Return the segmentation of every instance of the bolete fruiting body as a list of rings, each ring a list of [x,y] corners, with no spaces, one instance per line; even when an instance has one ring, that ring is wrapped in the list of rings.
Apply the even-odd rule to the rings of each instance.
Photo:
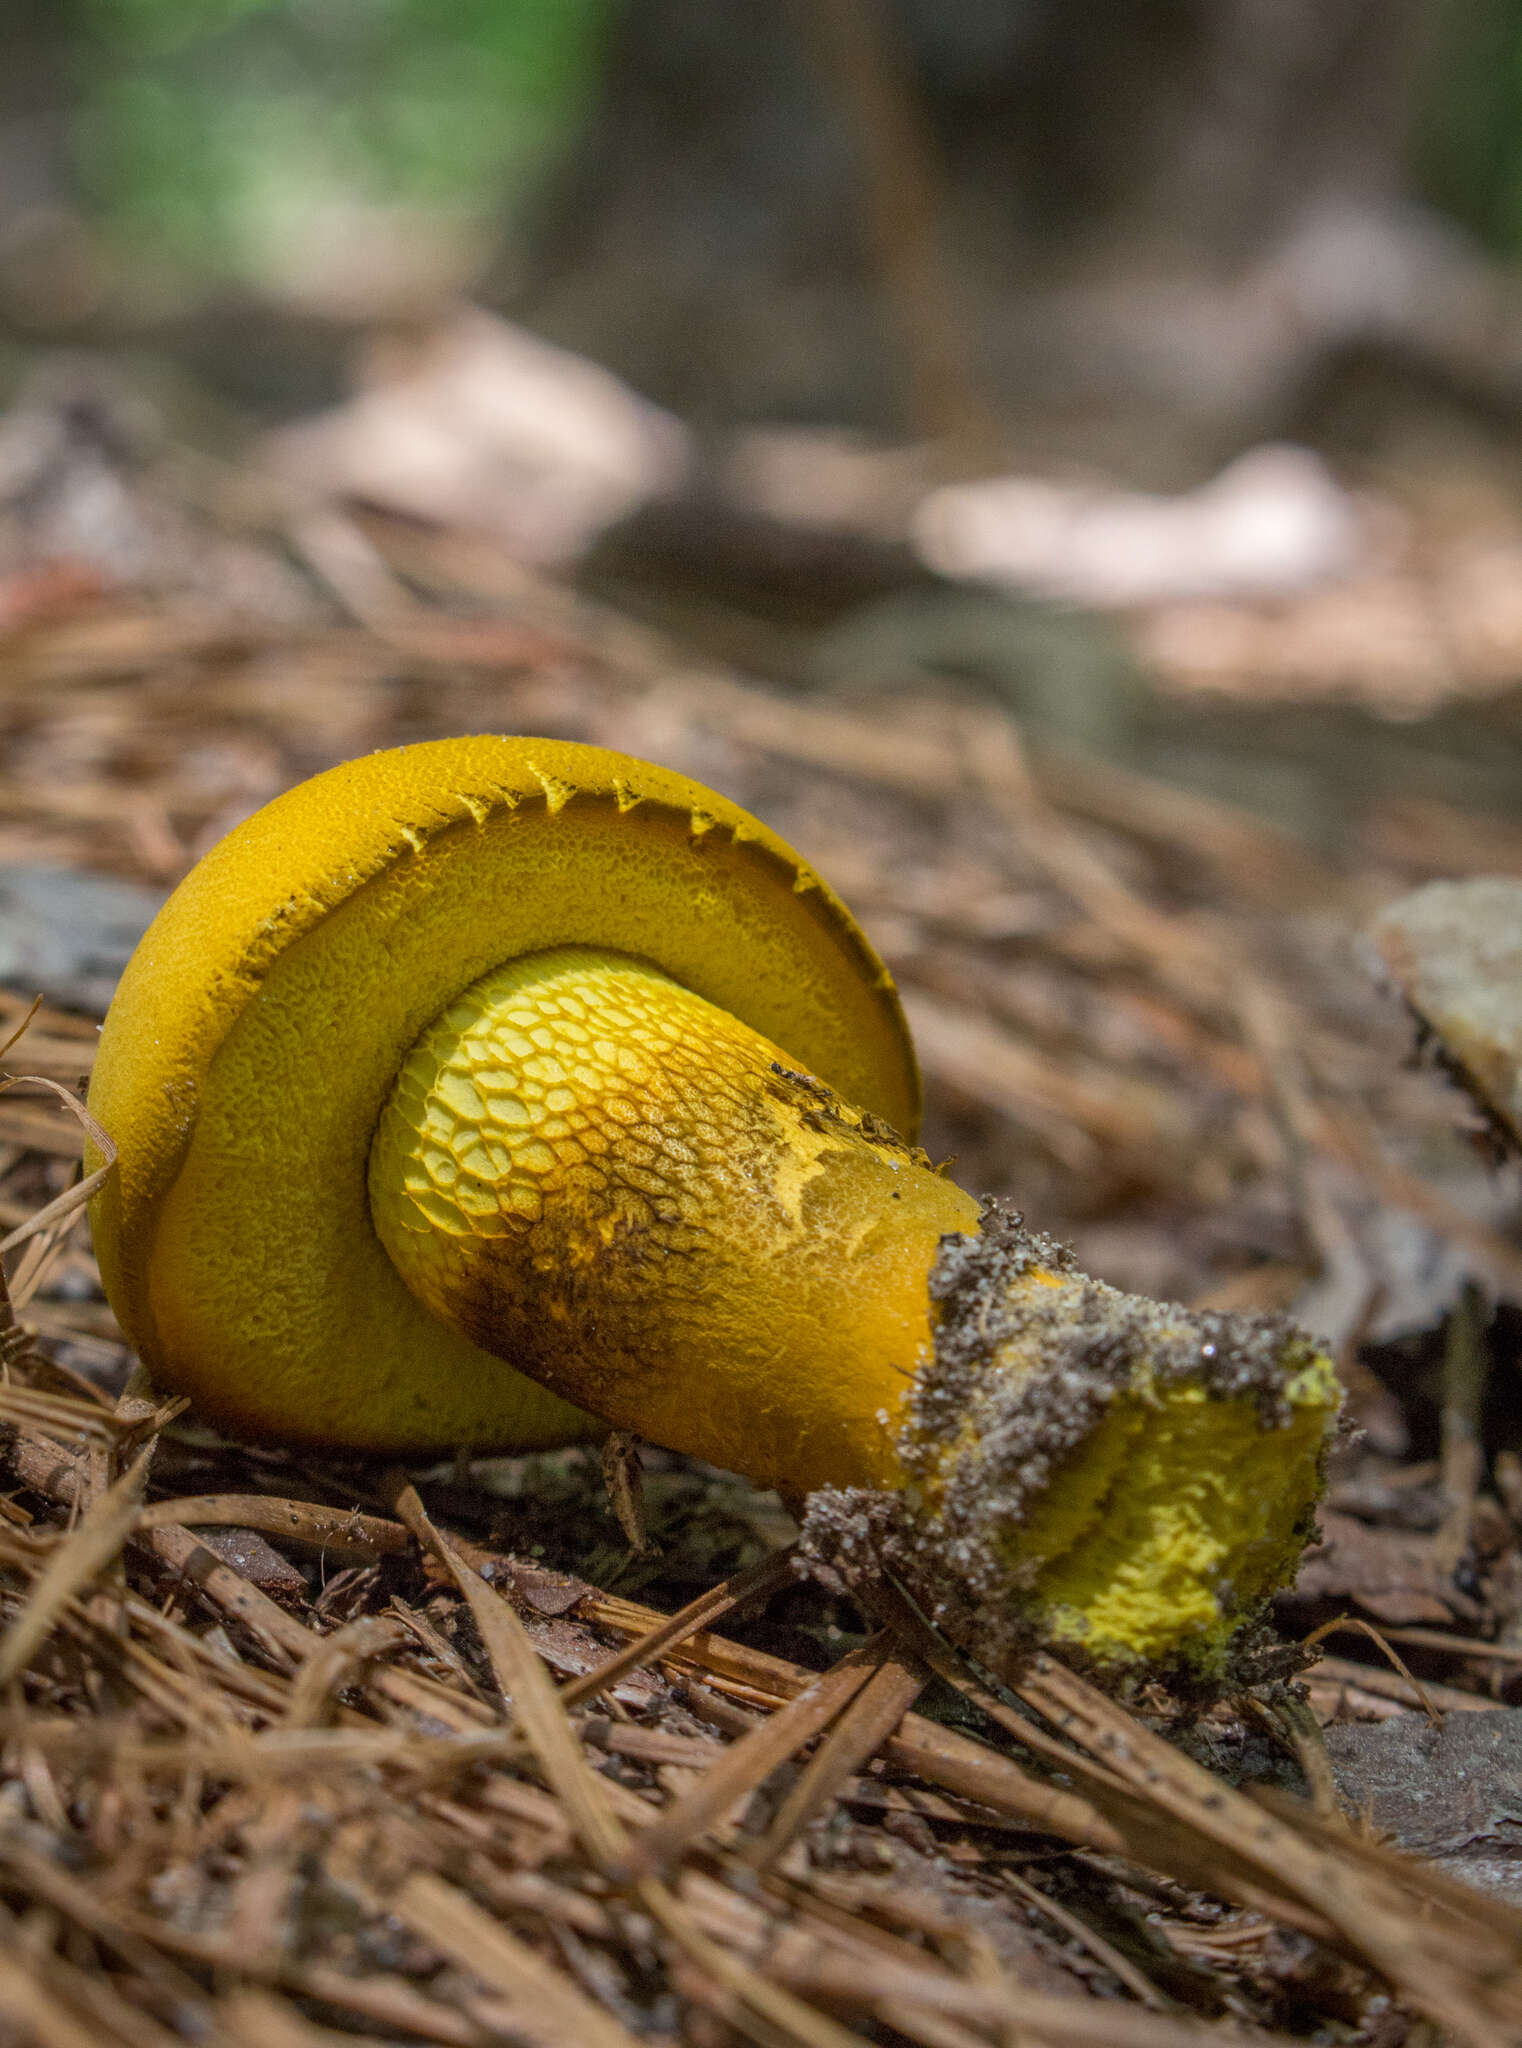
[[[979,1206],[917,1154],[918,1073],[891,980],[839,901],[797,855],[741,809],[678,775],[591,747],[538,740],[466,739],[399,749],[344,765],[280,797],[215,848],[167,903],[127,970],[103,1032],[90,1101],[121,1155],[93,1210],[107,1294],[153,1377],[233,1433],[384,1452],[532,1448],[616,1425],[739,1470],[796,1498],[818,1487],[892,1503],[903,1567],[938,1610],[999,1605],[1094,1657],[1219,1662],[1236,1625],[1291,1568],[1308,1524],[1336,1388],[1327,1362],[1292,1331],[1156,1310],[1074,1276],[1055,1249],[980,1227]],[[945,1277],[969,1244],[994,1261],[968,1314]]]

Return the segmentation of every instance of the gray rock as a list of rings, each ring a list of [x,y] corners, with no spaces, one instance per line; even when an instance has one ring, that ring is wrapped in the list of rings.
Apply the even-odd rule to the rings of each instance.
[[[28,997],[41,993],[50,1004],[97,1013],[104,1011],[129,956],[163,900],[163,892],[120,880],[57,868],[0,866],[0,984]]]
[[[1338,1785],[1346,1803],[1407,1849],[1431,1858],[1449,1875],[1522,1906],[1522,1708],[1452,1713],[1437,1727],[1415,1713],[1379,1723],[1330,1726],[1325,1733]]]

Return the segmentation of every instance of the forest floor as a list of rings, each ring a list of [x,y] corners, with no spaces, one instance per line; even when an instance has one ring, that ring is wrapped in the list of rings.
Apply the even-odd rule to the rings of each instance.
[[[1522,615],[1477,515],[1466,574],[1495,593],[1486,634],[1454,639],[1452,496],[1425,517],[1358,628],[1258,606],[1122,624],[1134,653],[1170,671],[1141,755],[1060,745],[984,690],[912,683],[883,696],[778,690],[556,579],[465,533],[352,509],[295,515],[236,476],[174,456],[117,468],[107,439],[82,430],[48,476],[50,533],[70,505],[79,549],[36,548],[37,493],[0,523],[0,1034],[16,1084],[0,1096],[0,1210],[11,1297],[0,1338],[0,2041],[296,2044],[358,2038],[462,2044],[1100,2044],[1161,2048],[1213,2038],[1522,2043],[1522,1429],[1522,1201],[1469,1101],[1426,1061],[1363,936],[1378,907],[1431,878],[1522,871]],[[1321,1541],[1276,1617],[1292,1639],[1321,1632],[1299,1687],[1186,1713],[1158,1691],[1121,1706],[1045,1658],[997,1688],[938,1645],[796,1576],[780,1501],[652,1450],[645,1482],[658,1557],[631,1554],[584,1451],[407,1473],[221,1443],[137,1390],[75,1207],[82,1126],[46,1083],[81,1090],[113,976],[154,903],[228,827],[294,781],[367,749],[470,731],[549,733],[660,760],[732,795],[792,841],[853,906],[899,982],[927,1078],[926,1148],[975,1191],[1009,1197],[1103,1278],[1195,1304],[1294,1311],[1336,1343],[1357,1431],[1335,1454]],[[1271,766],[1275,803],[1228,802],[1204,758]]]

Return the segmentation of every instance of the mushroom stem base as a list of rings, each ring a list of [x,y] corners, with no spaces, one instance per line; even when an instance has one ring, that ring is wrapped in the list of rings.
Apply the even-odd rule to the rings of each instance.
[[[1310,1534],[1339,1393],[1331,1362],[1285,1318],[1196,1314],[1126,1295],[1077,1273],[1066,1254],[994,1210],[979,1236],[947,1240],[931,1281],[941,1307],[933,1358],[917,1377],[900,1446],[911,1484],[892,1494],[825,1492],[810,1502],[807,1538],[814,1553],[862,1571],[870,1560],[900,1577],[944,1630],[996,1666],[1038,1642],[1107,1671],[1186,1670],[1194,1680],[1218,1681],[1234,1670],[1234,1647],[1272,1592],[1290,1580]]]

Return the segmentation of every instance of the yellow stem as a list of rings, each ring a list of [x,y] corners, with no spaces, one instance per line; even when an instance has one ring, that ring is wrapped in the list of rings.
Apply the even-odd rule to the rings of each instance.
[[[882,1486],[902,1481],[896,1438],[911,1379],[931,1348],[930,1271],[943,1235],[978,1229],[978,1205],[875,1119],[847,1105],[757,1032],[644,963],[619,955],[564,947],[507,963],[458,997],[406,1056],[372,1144],[369,1193],[377,1232],[408,1287],[435,1315],[557,1392],[626,1428],[798,1495],[823,1483]]]

